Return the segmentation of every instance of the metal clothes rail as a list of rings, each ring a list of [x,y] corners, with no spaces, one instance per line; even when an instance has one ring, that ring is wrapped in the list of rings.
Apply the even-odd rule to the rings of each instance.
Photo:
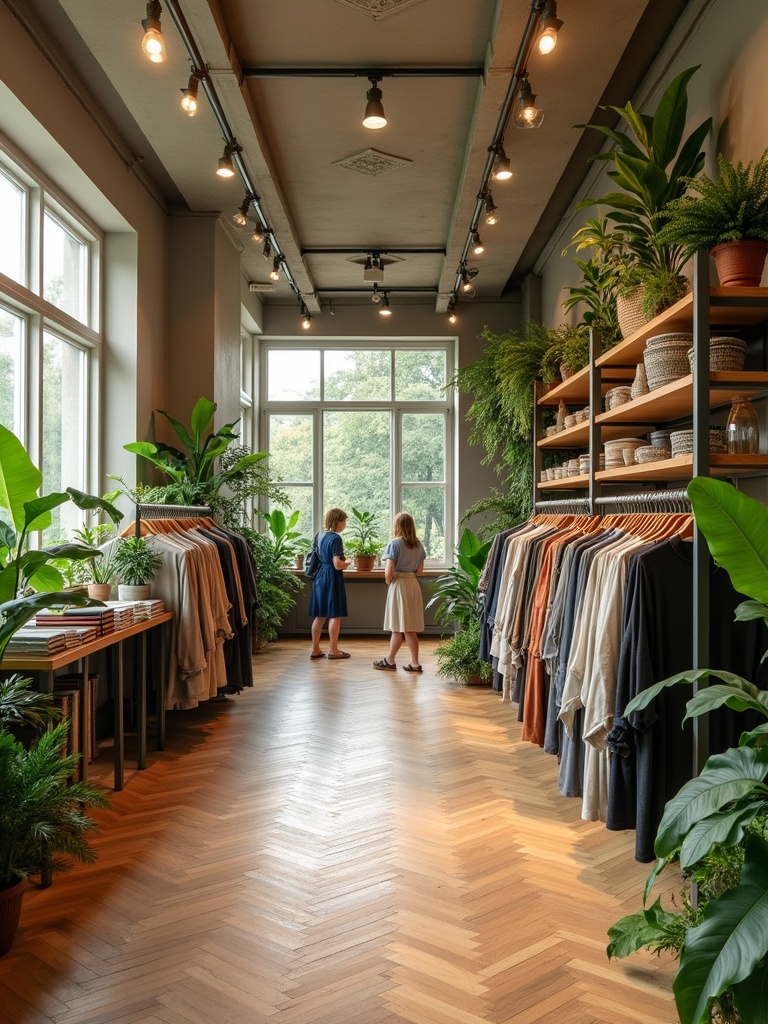
[[[140,520],[180,520],[192,518],[203,518],[211,515],[211,508],[207,506],[185,506],[168,504],[136,503],[135,536],[140,536]]]

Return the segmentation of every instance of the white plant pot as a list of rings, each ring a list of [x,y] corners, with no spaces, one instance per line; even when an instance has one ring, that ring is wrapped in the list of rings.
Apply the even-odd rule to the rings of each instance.
[[[146,600],[150,598],[150,584],[134,586],[119,584],[118,589],[118,599],[128,601]]]

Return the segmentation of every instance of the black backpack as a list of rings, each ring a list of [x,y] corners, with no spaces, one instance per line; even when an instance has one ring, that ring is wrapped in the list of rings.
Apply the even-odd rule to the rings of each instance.
[[[304,574],[307,578],[312,579],[316,576],[321,564],[318,548],[318,540],[319,534],[315,534],[310,552],[305,558],[304,569]]]

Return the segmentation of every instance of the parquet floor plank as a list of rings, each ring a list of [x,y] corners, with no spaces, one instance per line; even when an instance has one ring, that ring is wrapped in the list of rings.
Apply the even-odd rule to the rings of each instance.
[[[0,1024],[673,1024],[672,961],[640,956],[618,963],[605,959],[606,930],[617,918],[638,908],[648,866],[633,862],[634,834],[608,832],[600,822],[581,821],[581,801],[558,795],[556,760],[521,739],[516,710],[488,688],[458,686],[435,676],[434,640],[423,642],[423,676],[375,672],[370,662],[382,654],[382,640],[345,639],[349,662],[309,662],[307,642],[280,640],[254,661],[255,687],[227,701],[168,716],[166,752],[151,752],[148,772],[128,771],[126,786],[99,815],[98,862],[57,879],[49,890],[27,889],[17,944],[0,963]],[[108,750],[93,770],[108,768]]]

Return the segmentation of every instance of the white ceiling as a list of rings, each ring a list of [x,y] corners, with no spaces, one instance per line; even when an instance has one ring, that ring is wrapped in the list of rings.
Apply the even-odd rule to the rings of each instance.
[[[367,289],[356,254],[379,250],[395,251],[401,260],[386,269],[383,287],[393,289],[392,301],[428,301],[443,310],[455,281],[487,163],[530,12],[538,0],[231,0],[163,0],[162,25],[169,59],[152,65],[140,50],[146,0],[6,0],[24,18],[37,14],[165,196],[170,207],[181,202],[194,211],[222,211],[230,219],[244,199],[245,187],[239,175],[227,182],[214,173],[225,142],[221,127],[200,89],[200,113],[192,119],[181,113],[178,100],[190,74],[190,58],[174,22],[183,19],[206,65],[227,124],[242,149],[241,158],[295,282],[311,311],[321,302],[367,301],[367,296],[346,289]],[[510,182],[490,184],[503,221],[494,227],[479,226],[486,252],[468,261],[479,268],[477,298],[500,300],[516,277],[531,268],[549,221],[563,213],[585,169],[584,157],[599,137],[572,127],[592,119],[600,102],[624,103],[634,88],[685,0],[559,0],[558,15],[564,22],[555,51],[545,57],[534,50],[527,64],[532,88],[546,114],[541,128],[522,132],[510,123],[503,139],[515,175]],[[374,132],[361,126],[370,70],[401,71],[380,81],[388,125]],[[246,229],[238,229],[243,272],[249,281],[267,283],[272,261],[265,260]],[[395,159],[391,167],[363,174],[340,163],[372,149]],[[459,77],[403,76],[405,68],[484,69],[484,73]],[[325,76],[247,77],[265,68],[337,70]],[[264,301],[296,300],[284,279]],[[353,249],[321,256],[306,249]],[[438,253],[416,254],[413,249],[434,249]]]

